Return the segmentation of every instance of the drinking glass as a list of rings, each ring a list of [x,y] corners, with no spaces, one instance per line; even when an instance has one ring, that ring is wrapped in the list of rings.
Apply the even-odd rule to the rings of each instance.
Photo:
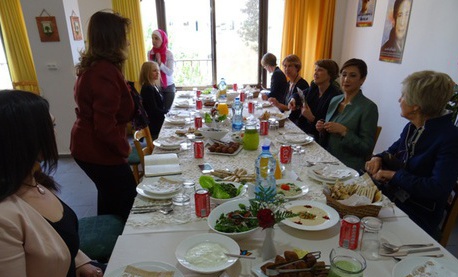
[[[366,261],[362,255],[357,252],[347,249],[339,247],[331,250],[330,257],[331,268],[328,277],[362,277],[364,271],[366,267]]]
[[[190,202],[190,197],[186,192],[185,187],[185,183],[187,182],[183,182],[181,185],[180,192],[177,193],[172,199],[172,203],[177,206],[184,206],[189,204]]]
[[[251,122],[246,124],[243,140],[243,148],[246,150],[256,150],[258,149],[259,141],[259,135],[258,131],[256,127],[256,123]]]

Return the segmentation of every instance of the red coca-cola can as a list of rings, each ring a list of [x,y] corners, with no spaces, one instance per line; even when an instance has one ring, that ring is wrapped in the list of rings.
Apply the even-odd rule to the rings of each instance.
[[[196,110],[201,110],[203,105],[203,103],[201,99],[197,99],[196,102]]]
[[[339,240],[339,244],[341,247],[353,250],[357,249],[358,245],[359,236],[360,228],[361,223],[359,218],[357,216],[351,215],[348,215],[344,216],[341,222],[340,236]]]
[[[196,92],[196,98],[200,98],[201,94],[201,92],[202,91],[198,90]]]
[[[241,102],[244,102],[246,98],[246,92],[245,91],[241,91],[239,97]]]
[[[196,141],[195,141],[193,146],[194,154],[194,158],[199,159],[203,158],[204,156],[204,142],[200,140]]]
[[[233,90],[236,91],[238,90],[238,86],[235,82],[233,85]]]
[[[196,116],[194,119],[195,129],[201,128],[202,126],[202,117],[200,116]]]
[[[249,102],[248,105],[248,111],[251,115],[252,113],[253,115],[255,108],[254,102]]]
[[[265,120],[261,120],[263,121],[260,121],[260,135],[263,136],[267,136],[269,131],[269,121]]]
[[[288,164],[291,163],[292,159],[292,149],[291,145],[281,145],[280,150],[280,163],[284,164]]]
[[[197,217],[206,217],[209,215],[210,211],[210,198],[208,190],[204,189],[198,189],[195,193],[194,195],[195,199],[195,209]]]

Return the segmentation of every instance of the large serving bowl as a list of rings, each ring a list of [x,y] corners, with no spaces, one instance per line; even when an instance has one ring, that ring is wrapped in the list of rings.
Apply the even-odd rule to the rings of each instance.
[[[254,233],[259,227],[254,228],[248,231],[236,233],[227,233],[219,231],[215,229],[216,222],[222,214],[227,214],[236,210],[240,210],[239,204],[243,204],[249,207],[250,205],[249,199],[245,198],[243,199],[238,199],[230,201],[223,203],[212,210],[209,215],[207,221],[210,228],[216,233],[230,237],[236,240],[242,239],[247,237]]]
[[[221,140],[229,131],[229,129],[223,128],[214,129],[210,127],[202,127],[204,128],[200,128],[199,130],[205,138],[215,139],[216,140]]]
[[[211,202],[217,204],[215,205],[219,205],[233,200],[242,198],[245,194],[247,191],[247,186],[243,186],[240,192],[240,194],[232,198],[223,199],[219,198],[215,198],[211,196],[210,195]],[[219,183],[229,183],[233,184],[237,189],[241,184],[242,183],[224,181],[216,181]]]
[[[206,233],[204,234],[200,234],[188,237],[182,241],[177,247],[175,255],[180,264],[186,268],[193,271],[205,274],[208,274],[225,270],[236,262],[238,258],[223,256],[219,250],[215,250],[215,253],[209,253],[208,250],[204,252],[200,251],[200,253],[195,255],[191,255],[190,250],[204,244],[208,244],[217,245],[224,249],[224,253],[236,254],[240,254],[240,247],[233,239],[217,234]],[[202,264],[212,259],[215,264],[210,266]],[[196,257],[200,254],[204,255],[201,257]],[[197,260],[201,263],[196,263],[195,260]]]

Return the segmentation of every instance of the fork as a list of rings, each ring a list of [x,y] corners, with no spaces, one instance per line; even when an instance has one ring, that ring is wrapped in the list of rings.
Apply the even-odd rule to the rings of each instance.
[[[443,254],[430,254],[432,255],[428,255],[414,256],[417,257],[425,257],[440,258],[444,256]],[[399,257],[393,256],[393,259],[397,261],[401,261],[404,257],[405,259],[405,256],[401,258],[402,257]]]

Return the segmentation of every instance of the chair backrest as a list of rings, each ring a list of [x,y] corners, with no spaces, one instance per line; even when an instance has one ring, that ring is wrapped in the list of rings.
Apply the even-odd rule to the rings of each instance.
[[[375,148],[377,142],[382,129],[382,126],[377,126],[377,127],[374,139],[374,148]],[[368,161],[372,158],[373,154],[369,154],[371,155],[367,156],[366,160]],[[373,152],[374,149],[371,151]]]
[[[449,237],[455,226],[457,215],[458,217],[458,180],[453,190],[446,205],[446,215],[443,223],[441,228],[442,236],[440,240],[440,244],[444,247],[446,247]]]
[[[151,155],[154,149],[154,146],[151,134],[148,126],[146,128],[135,131],[134,136],[134,144],[139,155],[142,167],[142,171],[139,174],[140,179],[144,174],[145,163],[144,162],[144,156],[147,155]],[[142,145],[141,141],[143,138],[145,146]]]

